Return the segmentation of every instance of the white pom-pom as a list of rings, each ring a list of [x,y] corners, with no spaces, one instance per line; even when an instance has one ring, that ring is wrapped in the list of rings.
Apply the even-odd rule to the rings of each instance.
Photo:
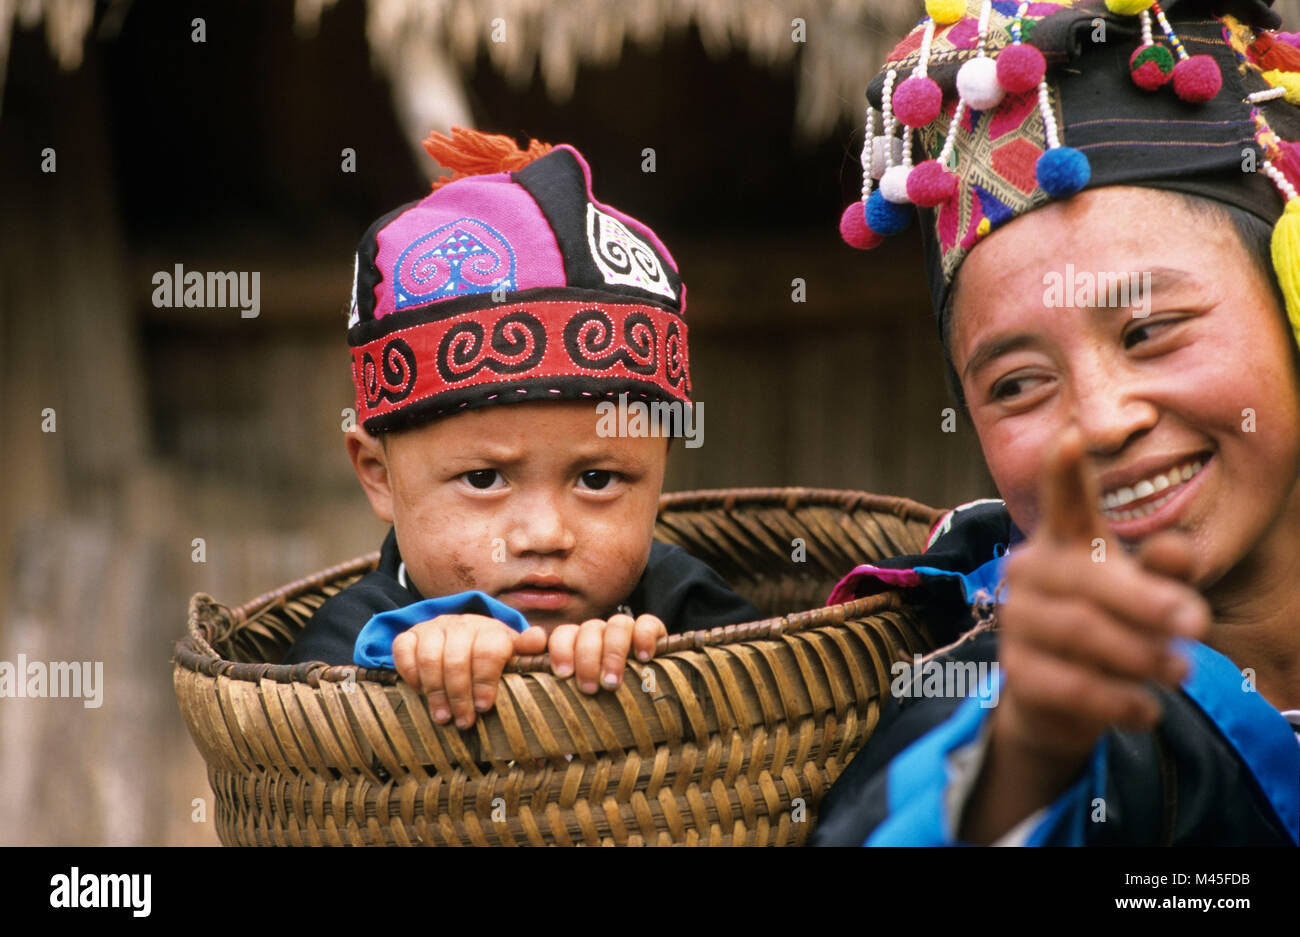
[[[997,80],[997,69],[993,58],[979,57],[970,60],[963,64],[957,74],[956,83],[959,94],[971,109],[982,111],[995,107],[1004,99],[1005,91]]]
[[[871,170],[872,177],[878,181],[884,174],[886,170],[888,152],[892,149],[892,163],[896,166],[901,163],[903,149],[902,140],[893,136],[880,135],[873,138]]]
[[[910,200],[907,194],[907,182],[911,171],[909,167],[897,165],[885,172],[880,182],[880,190],[884,198],[891,202],[902,204],[911,204]]]

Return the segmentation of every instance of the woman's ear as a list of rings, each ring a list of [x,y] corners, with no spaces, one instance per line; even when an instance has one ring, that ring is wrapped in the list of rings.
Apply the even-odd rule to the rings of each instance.
[[[376,515],[386,523],[393,524],[393,506],[394,496],[387,447],[383,441],[367,432],[360,424],[346,432],[345,439],[348,455],[359,481]]]

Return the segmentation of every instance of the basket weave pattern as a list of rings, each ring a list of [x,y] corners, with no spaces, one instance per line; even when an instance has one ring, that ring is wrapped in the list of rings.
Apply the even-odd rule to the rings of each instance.
[[[556,680],[545,657],[517,658],[504,676],[495,707],[464,732],[432,722],[422,697],[390,672],[315,663],[286,666],[275,663],[321,603],[376,566],[376,553],[313,575],[232,609],[200,593],[191,600],[188,634],[175,648],[174,683],[182,714],[208,766],[219,836],[226,845],[413,844],[444,845],[553,844],[800,844],[807,840],[821,797],[876,725],[892,662],[934,646],[923,623],[896,591],[742,625],[669,636],[650,663],[629,665],[620,688],[587,697],[570,679]],[[854,563],[919,550],[942,512],[905,499],[816,489],[742,489],[664,495],[656,536],[699,556],[767,614],[816,604]],[[806,556],[793,562],[798,541]]]

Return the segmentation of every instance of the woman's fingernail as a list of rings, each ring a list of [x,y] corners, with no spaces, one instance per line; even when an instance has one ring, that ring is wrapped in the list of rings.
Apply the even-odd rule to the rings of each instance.
[[[598,689],[597,684],[593,681],[582,681],[581,686],[582,690],[587,693],[592,694],[596,693]]]
[[[484,712],[491,707],[487,700],[483,699],[476,699],[474,705],[476,710],[480,712]]]
[[[642,650],[638,652],[637,656],[640,661],[644,662],[649,660],[652,656],[650,652]]]
[[[464,730],[468,728],[470,723],[466,718],[461,717],[456,720],[456,725],[458,729]]]
[[[612,689],[618,686],[619,682],[615,674],[606,672],[603,677],[603,682],[606,687]]]
[[[554,673],[559,678],[565,678],[570,677],[573,673],[573,669],[571,665],[563,664],[555,666]]]
[[[434,717],[438,723],[446,723],[450,717],[449,711],[445,708],[439,708],[435,710]]]
[[[1193,604],[1186,604],[1179,607],[1174,616],[1174,627],[1181,634],[1189,636],[1199,634],[1202,628],[1203,616],[1200,608]]]

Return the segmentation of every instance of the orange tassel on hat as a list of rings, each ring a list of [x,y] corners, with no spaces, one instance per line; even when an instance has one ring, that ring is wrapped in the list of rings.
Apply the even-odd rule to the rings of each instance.
[[[531,138],[527,150],[521,150],[513,138],[502,134],[493,134],[453,126],[450,138],[434,130],[423,143],[425,149],[441,167],[453,170],[452,176],[438,177],[431,186],[434,191],[449,183],[470,176],[515,171],[551,151],[552,145]]]

